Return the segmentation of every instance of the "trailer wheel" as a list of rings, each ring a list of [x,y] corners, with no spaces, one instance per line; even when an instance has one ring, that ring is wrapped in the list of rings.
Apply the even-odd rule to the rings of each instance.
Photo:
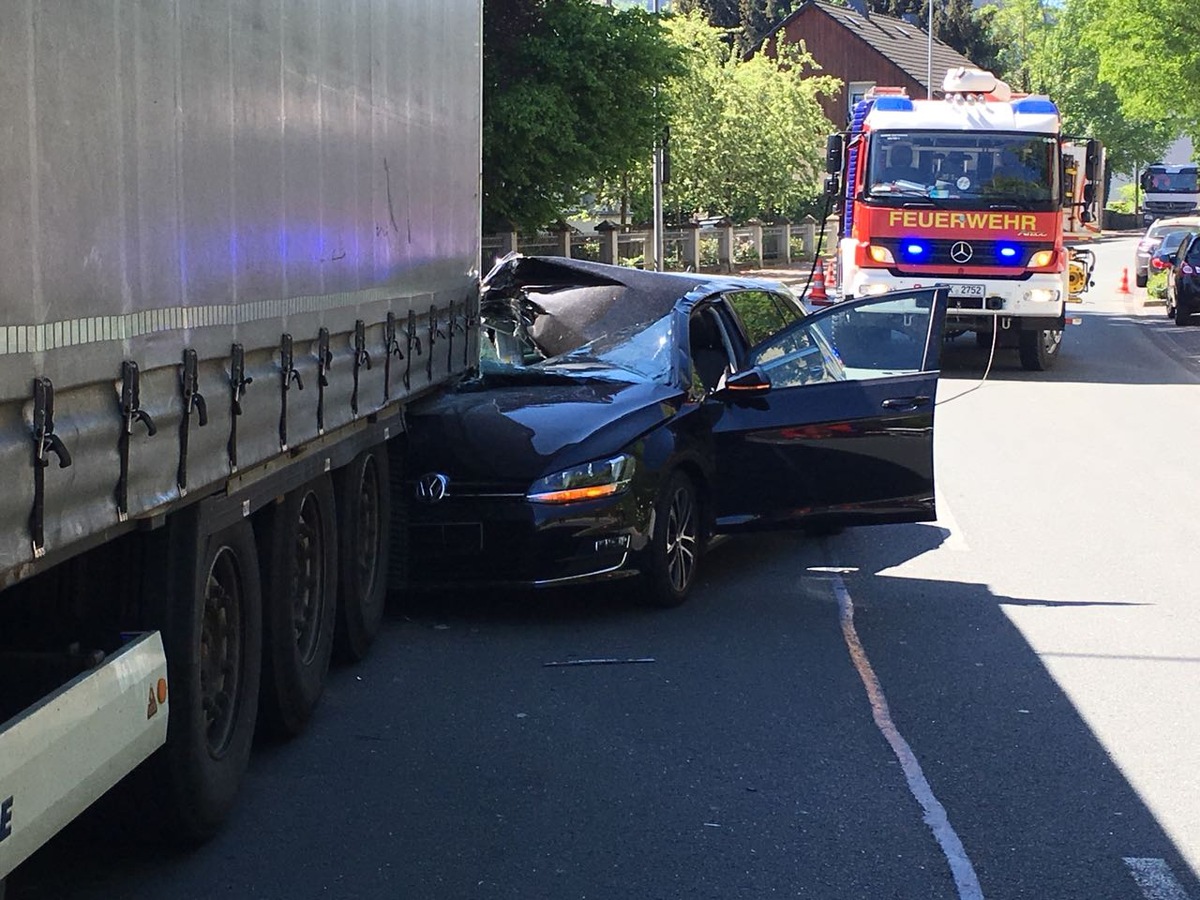
[[[1019,339],[1019,350],[1022,366],[1025,370],[1042,371],[1051,368],[1057,359],[1062,344],[1062,329],[1038,329],[1037,330],[1021,331]]]
[[[261,664],[262,615],[260,576],[254,533],[248,522],[242,521],[189,545],[201,551],[179,570],[193,573],[192,604],[171,604],[168,597],[155,598],[166,612],[163,633],[170,687],[169,725],[166,745],[159,758],[166,772],[153,786],[172,839],[195,843],[213,835],[232,807],[250,756],[258,707]]]
[[[337,544],[333,487],[328,476],[323,476],[286,495],[282,501],[266,511],[264,526],[264,545],[267,555],[264,577],[263,645],[264,649],[261,710],[264,722],[276,735],[290,737],[302,731],[320,699],[324,687],[332,651],[336,602]]]
[[[335,652],[340,659],[357,662],[366,656],[381,627],[386,605],[391,515],[391,497],[388,455],[384,447],[378,446],[359,455],[352,463],[335,473],[335,488],[338,518],[339,570],[338,616],[335,637]]]

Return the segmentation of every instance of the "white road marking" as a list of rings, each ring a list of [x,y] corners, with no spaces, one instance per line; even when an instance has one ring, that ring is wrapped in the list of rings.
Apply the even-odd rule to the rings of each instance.
[[[1189,896],[1176,879],[1169,865],[1163,859],[1149,858],[1124,858],[1124,861],[1146,900],[1190,900]]]
[[[934,525],[945,532],[945,537],[940,547],[944,549],[962,552],[970,549],[954,516],[944,494],[937,493],[936,498],[937,519]]]
[[[934,794],[911,748],[892,721],[886,697],[857,634],[853,619],[853,602],[841,576],[833,573],[832,584],[838,602],[841,627],[851,658],[867,692],[875,723],[891,747],[901,766],[910,790],[924,812],[923,819],[930,828],[948,862],[960,900],[983,900],[983,893],[972,864],[958,836],[950,824],[946,811]]]

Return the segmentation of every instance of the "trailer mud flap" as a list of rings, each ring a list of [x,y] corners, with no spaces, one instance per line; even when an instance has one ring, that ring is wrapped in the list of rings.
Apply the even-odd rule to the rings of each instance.
[[[167,731],[167,703],[166,660],[158,631],[137,637],[101,665],[82,674],[0,726],[0,880],[7,876],[14,868],[164,743]]]

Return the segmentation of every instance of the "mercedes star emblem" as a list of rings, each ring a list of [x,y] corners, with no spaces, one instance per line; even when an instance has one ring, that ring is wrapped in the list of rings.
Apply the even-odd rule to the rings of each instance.
[[[449,480],[446,475],[438,473],[430,473],[420,477],[416,486],[416,495],[419,500],[428,503],[437,503],[445,498]]]
[[[955,263],[964,264],[972,258],[973,254],[973,250],[970,244],[964,241],[958,241],[951,246],[950,253],[951,258]]]

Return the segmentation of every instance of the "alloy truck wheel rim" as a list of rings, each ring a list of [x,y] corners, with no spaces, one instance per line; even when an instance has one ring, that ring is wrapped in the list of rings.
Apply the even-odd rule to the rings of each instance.
[[[379,501],[378,471],[373,457],[367,457],[359,484],[356,562],[358,574],[357,582],[361,598],[368,598],[372,596],[378,574],[380,553],[379,540],[381,532],[381,513]]]
[[[690,491],[685,487],[680,487],[675,492],[670,505],[666,527],[666,552],[668,576],[673,590],[682,593],[689,585],[695,570],[698,532],[694,501]]]
[[[237,709],[241,687],[243,640],[242,628],[243,604],[241,574],[236,555],[230,547],[222,547],[214,558],[206,578],[200,645],[200,692],[208,751],[213,758],[220,758],[227,750],[235,730]]]
[[[309,492],[304,497],[296,524],[292,589],[292,618],[293,632],[301,662],[308,665],[314,659],[319,642],[323,608],[326,601],[324,594],[325,582],[325,536],[322,525],[320,505],[314,493]]]

